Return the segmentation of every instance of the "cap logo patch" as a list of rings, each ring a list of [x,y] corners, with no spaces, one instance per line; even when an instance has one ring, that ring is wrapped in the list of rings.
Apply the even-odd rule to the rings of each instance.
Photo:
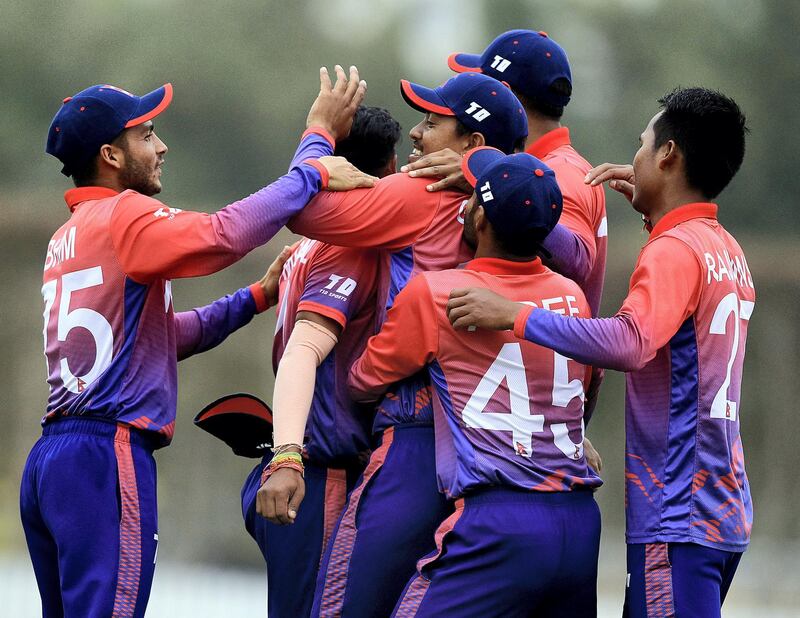
[[[493,200],[493,194],[491,193],[491,189],[489,181],[486,181],[483,186],[480,187],[479,190],[480,191],[482,200],[484,203]]]
[[[476,120],[480,122],[489,117],[491,113],[480,105],[473,101],[465,111],[465,113],[471,116]]]
[[[491,67],[501,73],[505,71],[511,63],[510,61],[498,55],[495,55]]]

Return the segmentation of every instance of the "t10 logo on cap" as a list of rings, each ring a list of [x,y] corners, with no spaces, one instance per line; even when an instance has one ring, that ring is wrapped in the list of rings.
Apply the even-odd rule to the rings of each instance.
[[[505,71],[509,67],[511,63],[510,61],[496,54],[493,61],[490,66],[494,69],[501,73]]]
[[[471,116],[478,121],[482,121],[491,115],[491,113],[480,105],[473,101],[465,111],[465,113]]]

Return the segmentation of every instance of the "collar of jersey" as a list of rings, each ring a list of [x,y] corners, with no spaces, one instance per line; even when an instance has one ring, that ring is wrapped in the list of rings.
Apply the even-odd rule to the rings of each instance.
[[[85,201],[102,199],[118,195],[117,191],[106,187],[92,186],[85,186],[67,190],[64,195],[65,202],[72,212],[78,204]]]
[[[560,127],[550,131],[542,136],[527,148],[525,152],[537,158],[542,159],[558,147],[571,144],[568,127]]]
[[[697,218],[709,218],[717,220],[717,205],[713,203],[701,202],[686,204],[674,209],[663,216],[653,228],[650,235],[650,240],[682,223]]]
[[[494,275],[528,275],[540,273],[544,271],[544,267],[539,257],[531,261],[519,262],[496,258],[484,257],[474,259],[464,265],[465,269],[479,272],[483,272]]]

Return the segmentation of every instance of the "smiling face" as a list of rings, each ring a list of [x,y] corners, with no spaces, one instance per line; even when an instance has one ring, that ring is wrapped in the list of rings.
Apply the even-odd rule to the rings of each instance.
[[[131,189],[148,196],[155,195],[161,191],[161,171],[164,161],[164,156],[168,150],[164,142],[160,140],[155,133],[152,121],[148,121],[140,125],[127,129],[121,137],[119,145],[124,155],[124,162],[119,173],[119,179],[122,186],[127,189]]]
[[[462,154],[469,148],[470,138],[470,133],[463,134],[459,131],[458,122],[455,117],[440,115],[429,111],[419,123],[410,130],[409,135],[414,148],[407,162],[412,163],[424,155],[432,153],[448,148]]]

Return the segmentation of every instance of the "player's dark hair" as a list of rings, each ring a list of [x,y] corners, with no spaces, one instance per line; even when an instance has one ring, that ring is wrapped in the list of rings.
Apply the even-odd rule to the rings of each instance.
[[[516,90],[513,91],[527,110],[535,112],[551,119],[558,120],[562,117],[564,110],[564,106],[557,106],[543,101],[536,97],[523,94]],[[563,96],[570,97],[572,93],[572,85],[568,79],[561,77],[553,81],[548,88],[552,93]]]
[[[542,239],[536,233],[529,230],[523,231],[516,233],[499,233],[493,227],[492,231],[496,245],[500,250],[513,257],[529,257],[539,255],[541,252]]]
[[[338,156],[342,156],[362,171],[373,176],[379,175],[395,154],[395,148],[401,137],[401,126],[391,115],[388,111],[382,108],[361,106],[356,111],[353,124],[349,136],[337,143],[334,154]]]
[[[456,125],[456,133],[459,137],[469,135],[475,131],[467,126],[455,117]],[[524,136],[520,138],[513,144],[511,152],[505,154],[510,154],[524,152],[527,136]]]
[[[73,182],[76,187],[93,186],[96,182],[96,178],[98,170],[97,160],[97,156],[94,156],[85,164],[76,168],[70,168],[71,175]]]
[[[727,185],[740,168],[745,151],[746,118],[734,100],[717,91],[701,88],[678,88],[659,99],[663,112],[654,125],[655,149],[669,141],[673,140],[684,156],[686,180],[690,186],[698,190],[708,199],[714,199]]]
[[[97,154],[87,162],[69,170],[74,184],[77,187],[91,186],[95,185],[97,181],[98,165],[98,158]],[[124,129],[111,143],[125,149],[127,146],[127,133]]]

